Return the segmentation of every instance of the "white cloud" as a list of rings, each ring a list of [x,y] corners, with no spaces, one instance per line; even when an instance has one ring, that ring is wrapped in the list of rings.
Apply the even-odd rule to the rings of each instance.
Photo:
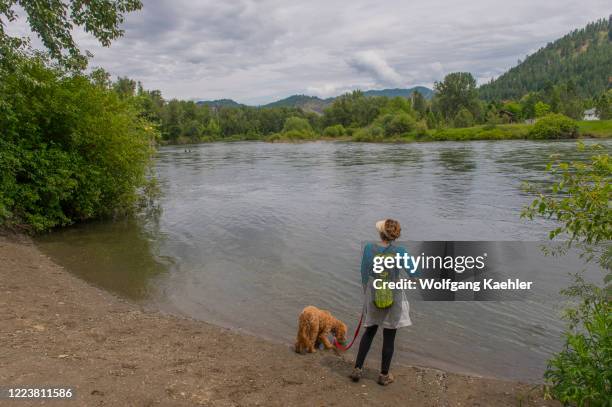
[[[400,86],[403,82],[401,75],[392,68],[383,57],[381,57],[376,51],[370,50],[357,52],[355,55],[347,60],[348,65],[359,72],[368,74],[374,79],[376,83],[382,86]]]
[[[350,89],[345,86],[333,83],[324,83],[324,84],[312,86],[308,86],[306,89],[307,94],[320,97],[325,98],[338,95],[345,92]]]

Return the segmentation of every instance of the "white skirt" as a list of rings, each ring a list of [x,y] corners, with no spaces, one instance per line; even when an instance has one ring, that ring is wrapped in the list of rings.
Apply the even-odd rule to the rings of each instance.
[[[374,303],[371,292],[368,286],[365,293],[364,316],[364,327],[378,325],[384,328],[395,329],[412,325],[409,313],[410,309],[409,303],[403,290],[394,290],[394,301],[391,307],[384,309],[377,308]]]

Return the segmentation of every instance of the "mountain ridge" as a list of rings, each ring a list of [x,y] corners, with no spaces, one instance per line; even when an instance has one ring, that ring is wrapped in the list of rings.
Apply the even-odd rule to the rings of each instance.
[[[339,95],[334,97],[324,98],[302,94],[295,94],[266,104],[254,106],[255,107],[265,108],[282,107],[286,107],[301,108],[305,110],[320,113],[336,99]],[[364,95],[371,97],[402,97],[409,98],[415,91],[419,91],[427,100],[433,96],[433,90],[423,86],[416,86],[409,88],[374,89],[363,91]],[[214,107],[234,107],[253,106],[237,102],[231,99],[219,99],[215,100],[202,100],[195,102],[199,105],[206,105]]]
[[[596,97],[612,85],[612,24],[612,14],[607,18],[603,18],[588,24],[582,28],[574,30],[541,48],[527,57],[521,62],[490,82],[479,87],[480,96],[485,100],[504,99],[517,99],[530,92],[539,92],[551,86],[571,83],[572,88],[582,97]]]

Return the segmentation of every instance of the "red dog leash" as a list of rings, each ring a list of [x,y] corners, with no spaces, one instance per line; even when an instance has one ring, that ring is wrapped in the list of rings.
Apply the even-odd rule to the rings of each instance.
[[[363,310],[357,327],[355,331],[354,336],[352,340],[348,346],[344,346],[337,341],[335,337],[333,339],[333,343],[337,349],[342,350],[340,351],[345,351],[351,348],[351,347],[354,343],[359,333],[362,323],[364,314]]]

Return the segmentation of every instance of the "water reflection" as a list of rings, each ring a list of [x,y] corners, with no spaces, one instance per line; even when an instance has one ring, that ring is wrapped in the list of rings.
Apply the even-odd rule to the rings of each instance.
[[[501,172],[517,172],[524,175],[530,181],[538,181],[549,182],[550,178],[545,170],[553,155],[558,156],[564,161],[585,160],[593,154],[592,150],[587,149],[580,151],[577,149],[575,143],[561,142],[520,142],[524,148],[517,148],[512,150],[511,154],[500,152],[504,148],[498,144],[491,157],[500,167]],[[611,146],[608,142],[603,145],[609,150]],[[535,143],[539,148],[528,148]],[[587,140],[586,144],[594,144],[595,142]]]
[[[442,218],[450,216],[459,217],[463,217],[465,212],[470,210],[469,205],[466,204],[479,198],[474,196],[475,189],[473,185],[477,167],[475,156],[474,147],[470,146],[457,146],[453,148],[442,148],[438,150],[437,158],[434,162],[435,166],[434,171],[437,175],[431,179],[432,186],[437,193],[440,200],[446,204],[437,206],[438,212]]]
[[[473,172],[476,168],[476,162],[474,159],[474,151],[470,148],[455,148],[451,149],[440,149],[438,153],[438,161],[444,168],[450,172]]]
[[[404,145],[398,145],[394,144],[388,145],[363,145],[351,143],[338,143],[339,148],[335,148],[333,152],[334,161],[339,167],[370,166],[391,165],[414,168],[421,167],[423,159],[423,154],[421,150],[417,149],[408,148]]]
[[[149,297],[155,287],[153,280],[168,271],[172,266],[173,262],[171,258],[157,256],[155,247],[158,243],[151,233],[146,231],[143,219],[118,222],[95,222],[56,231],[51,234],[42,236],[37,239],[38,246],[61,265],[91,283],[134,300],[142,300]]]

